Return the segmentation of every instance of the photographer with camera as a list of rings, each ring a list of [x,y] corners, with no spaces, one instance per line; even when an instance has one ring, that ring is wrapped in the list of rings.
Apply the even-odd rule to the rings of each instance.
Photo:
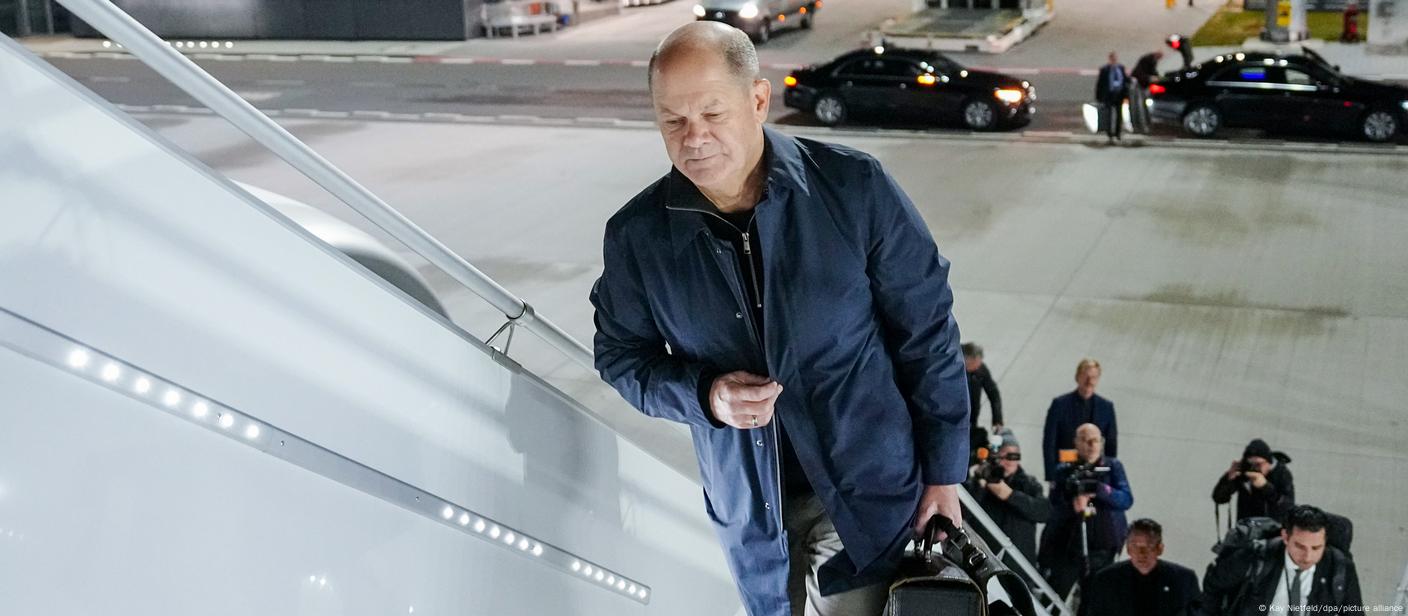
[[[1291,459],[1286,453],[1272,451],[1268,444],[1261,439],[1254,439],[1247,445],[1241,458],[1233,461],[1231,466],[1214,487],[1212,498],[1216,505],[1228,503],[1234,493],[1238,495],[1235,520],[1240,520],[1250,517],[1268,517],[1279,520],[1295,505],[1293,476],[1287,466]]]
[[[1074,459],[1057,467],[1050,500],[1053,508],[1053,515],[1042,536],[1039,561],[1043,573],[1056,592],[1064,597],[1075,584],[1112,562],[1123,546],[1128,529],[1125,513],[1133,504],[1133,495],[1123,466],[1116,458],[1103,456],[1104,438],[1095,424],[1083,424],[1077,428],[1075,437],[1076,455]]]
[[[1036,562],[1036,525],[1047,522],[1051,514],[1051,504],[1045,497],[1040,482],[1026,473],[1021,466],[1021,450],[1016,440],[1009,437],[1003,440],[996,456],[990,456],[971,469],[970,477],[965,483],[965,487],[988,515],[1011,540],[1021,554],[1030,562]],[[979,524],[968,525],[983,532]],[[997,544],[984,536],[991,546]]]

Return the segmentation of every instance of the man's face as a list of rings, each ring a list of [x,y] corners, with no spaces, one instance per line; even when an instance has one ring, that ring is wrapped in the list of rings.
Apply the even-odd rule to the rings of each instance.
[[[1003,468],[1005,477],[1011,477],[1020,469],[1021,465],[1020,460],[1009,460],[1005,458],[1010,454],[1020,454],[1020,449],[1015,446],[1006,446],[999,449],[999,465]]]
[[[1079,374],[1076,379],[1078,395],[1082,398],[1089,398],[1094,394],[1099,382],[1101,374],[1101,369],[1094,367],[1088,367]]]
[[[1103,438],[1100,434],[1093,432],[1081,432],[1076,435],[1076,447],[1081,458],[1087,462],[1092,463],[1098,462],[1102,454]]]
[[[973,357],[965,356],[964,359],[966,371],[970,373],[977,371],[984,361],[980,358],[975,356]]]
[[[1111,52],[1108,56],[1108,60],[1109,64],[1117,64],[1118,62],[1116,53]]]
[[[772,86],[764,79],[749,83],[730,73],[721,55],[708,50],[697,51],[683,50],[664,61],[657,67],[652,86],[652,97],[658,125],[672,163],[692,182],[704,192],[735,194],[741,191],[763,148],[762,124],[766,120]]]
[[[1126,547],[1130,562],[1139,572],[1146,575],[1153,570],[1164,550],[1163,544],[1147,532],[1132,532],[1129,536]]]
[[[1282,535],[1289,556],[1299,569],[1304,570],[1315,565],[1323,558],[1326,545],[1326,531],[1323,529],[1312,532],[1294,527],[1289,535],[1283,528]]]
[[[1244,460],[1251,465],[1255,471],[1264,475],[1270,472],[1271,468],[1270,460],[1257,456],[1249,456]]]

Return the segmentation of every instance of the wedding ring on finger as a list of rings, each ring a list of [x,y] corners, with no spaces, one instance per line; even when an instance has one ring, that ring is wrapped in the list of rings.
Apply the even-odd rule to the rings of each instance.
[[[754,428],[758,425],[758,418],[754,415],[751,419],[751,423]]]

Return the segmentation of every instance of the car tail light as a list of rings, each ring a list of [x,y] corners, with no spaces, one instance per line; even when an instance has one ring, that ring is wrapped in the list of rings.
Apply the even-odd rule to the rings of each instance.
[[[805,7],[800,7],[799,12],[801,14],[805,15],[808,11],[807,7],[803,6]]]
[[[817,0],[817,1],[813,3],[813,7],[816,8],[821,8],[823,4],[822,0]]]
[[[933,86],[936,82],[936,77],[932,74],[926,73],[918,76],[917,79],[918,84],[925,86]]]
[[[793,75],[789,75],[784,78],[784,83],[785,87],[795,87],[798,83],[797,79]]]
[[[1166,93],[1167,89],[1165,86],[1156,83],[1150,85],[1148,89],[1150,95],[1158,95]]]

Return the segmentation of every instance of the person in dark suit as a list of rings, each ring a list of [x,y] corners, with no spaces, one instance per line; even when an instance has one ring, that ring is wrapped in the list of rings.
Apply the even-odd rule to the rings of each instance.
[[[981,409],[982,396],[986,393],[992,413],[992,434],[996,435],[1002,432],[1003,420],[1001,395],[996,383],[984,361],[983,350],[981,346],[971,342],[960,345],[964,358],[970,405],[970,449],[975,450],[980,447],[987,446],[988,434],[979,427],[979,416]]]
[[[1220,616],[1249,616],[1267,614],[1318,613],[1346,614],[1363,612],[1364,605],[1354,562],[1346,553],[1328,544],[1329,516],[1317,507],[1299,504],[1287,513],[1280,537],[1256,543],[1217,561],[1204,577],[1204,591],[1211,596],[1224,596],[1232,598]]]
[[[1113,144],[1117,140],[1121,138],[1121,131],[1123,119],[1121,110],[1127,89],[1128,75],[1124,66],[1118,63],[1117,55],[1112,50],[1108,57],[1108,63],[1100,69],[1097,79],[1095,97],[1097,102],[1103,107],[1105,116],[1107,120],[1106,127],[1109,143]]]
[[[1190,605],[1199,593],[1199,583],[1196,575],[1191,569],[1160,559],[1164,551],[1161,525],[1153,520],[1145,518],[1131,522],[1126,548],[1130,560],[1113,564],[1094,574],[1084,589],[1079,616],[1186,616]]]
[[[1053,399],[1046,416],[1043,438],[1043,448],[1044,478],[1049,482],[1054,481],[1059,451],[1063,449],[1074,449],[1075,430],[1082,424],[1093,423],[1099,428],[1105,439],[1104,455],[1117,458],[1117,425],[1114,404],[1110,401],[1095,394],[1102,372],[1100,363],[1093,359],[1083,359],[1078,365],[1075,378],[1077,385],[1076,390]]]

